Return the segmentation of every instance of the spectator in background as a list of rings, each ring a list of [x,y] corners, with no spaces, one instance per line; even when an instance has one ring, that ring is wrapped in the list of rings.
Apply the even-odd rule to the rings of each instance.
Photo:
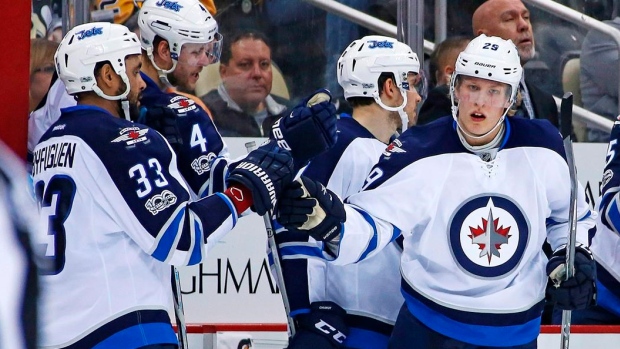
[[[50,87],[52,78],[55,71],[54,60],[54,55],[58,46],[58,43],[44,39],[31,39],[30,48],[30,79],[29,102],[29,113],[40,107],[39,106]]]
[[[517,47],[521,61],[521,65],[535,57],[535,41],[530,20],[530,13],[521,0],[488,0],[476,9],[472,18],[472,23],[474,35],[486,34],[488,36],[498,36],[506,40],[510,39]],[[527,82],[523,76],[520,84],[517,99],[515,116],[533,119],[546,119],[556,126],[559,126],[557,107],[552,95],[541,90],[536,86]]]
[[[29,193],[28,174],[24,170],[23,165],[4,143],[0,142],[0,251],[0,270],[2,270],[2,287],[0,287],[0,348],[33,349],[37,348],[37,330],[38,318],[37,313],[38,295],[37,270],[35,265],[31,240],[34,236],[36,227],[34,223],[37,219],[37,208]]]
[[[606,117],[612,120],[619,114],[618,103],[618,46],[611,36],[596,30],[589,30],[582,44],[580,67],[580,84],[583,106],[590,111]],[[587,140],[591,142],[608,142],[610,133],[588,128]],[[604,21],[604,23],[620,30],[620,16],[610,20]]]
[[[280,97],[270,94],[272,83],[271,49],[267,39],[263,34],[255,31],[244,31],[224,41],[219,70],[222,82],[216,90],[212,90],[201,98],[211,112],[214,123],[222,136],[262,137],[268,134],[271,127],[276,120],[289,112],[287,105],[288,101]]]
[[[455,36],[457,37],[448,38],[436,46],[430,58],[431,81],[435,87],[430,90],[427,98],[420,109],[418,121],[419,125],[425,124],[443,116],[450,115],[451,102],[449,96],[449,85],[451,76],[454,70],[457,57],[465,48],[472,38],[461,36]]]

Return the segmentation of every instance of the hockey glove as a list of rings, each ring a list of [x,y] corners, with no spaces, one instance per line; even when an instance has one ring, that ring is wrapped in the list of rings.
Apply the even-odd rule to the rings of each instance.
[[[305,166],[310,159],[322,153],[334,145],[337,139],[337,129],[336,125],[337,119],[336,109],[331,102],[331,95],[329,91],[324,89],[319,89],[294,108],[289,116],[282,117],[275,122],[270,133],[270,138],[276,140],[279,146],[291,151],[295,162],[295,169],[297,170]]]
[[[289,343],[288,349],[333,349],[344,348],[344,342],[349,332],[348,326],[346,324],[344,318],[346,314],[345,310],[333,302],[313,302],[311,305],[311,312],[306,314],[301,314],[296,317],[297,326],[298,330]]]
[[[180,153],[178,151],[183,143],[177,124],[177,113],[173,110],[165,106],[155,106],[150,108],[142,107],[140,110],[140,115],[137,122],[141,123],[154,129],[163,135],[174,150],[177,155]]]
[[[596,304],[596,265],[592,255],[588,248],[584,245],[578,244],[575,248],[574,276],[566,281],[566,246],[554,252],[547,264],[546,270],[554,285],[548,287],[547,294],[547,299],[561,310],[576,310],[583,309]]]
[[[291,231],[305,231],[316,240],[334,243],[339,241],[342,224],[346,218],[346,214],[343,203],[338,196],[331,191],[325,188],[322,184],[307,177],[303,176],[286,188],[282,195],[278,204],[276,215],[278,222]]]
[[[228,179],[228,184],[233,185],[238,184],[250,190],[253,202],[252,206],[254,211],[263,216],[269,210],[273,209],[277,199],[283,188],[291,182],[293,178],[293,162],[290,152],[277,146],[274,141],[269,142],[250,152],[235,168],[231,170]]]

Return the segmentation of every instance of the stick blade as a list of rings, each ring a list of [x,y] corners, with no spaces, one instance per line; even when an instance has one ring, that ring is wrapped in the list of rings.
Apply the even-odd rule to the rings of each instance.
[[[560,114],[560,131],[563,138],[571,137],[572,133],[572,118],[573,100],[573,96],[572,92],[566,92],[563,96],[561,101]]]

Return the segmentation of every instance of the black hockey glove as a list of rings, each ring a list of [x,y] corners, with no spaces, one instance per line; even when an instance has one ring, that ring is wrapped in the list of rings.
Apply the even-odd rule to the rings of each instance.
[[[348,326],[346,324],[344,318],[346,314],[345,310],[333,302],[313,302],[311,305],[311,312],[306,314],[301,314],[296,317],[297,331],[295,335],[290,341],[287,349],[335,349],[344,348],[343,344],[349,332]]]
[[[276,213],[277,221],[290,231],[305,231],[316,240],[336,243],[339,241],[342,224],[346,218],[346,214],[343,203],[338,196],[331,191],[325,188],[322,184],[307,177],[302,176],[285,189],[278,203]]]
[[[261,215],[274,208],[277,199],[285,186],[289,184],[293,178],[293,162],[290,152],[277,146],[272,140],[252,151],[229,172],[228,183],[238,183],[244,186],[250,190],[252,194],[253,203],[252,207],[254,211]]]
[[[548,287],[547,294],[547,299],[558,308],[564,310],[577,310],[587,308],[596,304],[596,265],[594,260],[592,254],[586,246],[578,244],[575,248],[574,276],[566,281],[566,275],[566,247],[563,247],[553,253],[547,265],[546,270],[554,285]]]
[[[337,139],[337,129],[336,125],[337,119],[336,109],[331,102],[331,95],[329,91],[325,89],[319,89],[294,108],[289,116],[282,117],[275,122],[270,133],[270,139],[276,140],[279,146],[291,151],[295,162],[295,169],[297,170],[305,166],[310,159],[322,153],[334,145]]]
[[[172,147],[177,155],[179,155],[178,151],[183,142],[180,132],[177,125],[177,113],[171,108],[164,106],[155,106],[150,108],[142,107],[140,110],[140,115],[137,122],[150,127],[161,133]]]

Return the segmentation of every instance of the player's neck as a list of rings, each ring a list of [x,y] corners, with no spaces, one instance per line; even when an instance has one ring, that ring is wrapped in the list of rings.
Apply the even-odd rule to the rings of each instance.
[[[78,99],[77,104],[80,105],[91,106],[95,106],[103,109],[109,112],[114,117],[120,118],[119,101],[105,99],[97,95],[88,93],[90,94],[85,94]]]
[[[145,74],[152,80],[161,88],[159,89],[163,89],[166,87],[161,81],[159,78],[158,72],[148,57],[149,56],[143,55],[142,58],[143,65],[142,66],[141,71]]]
[[[397,125],[394,120],[390,117],[390,112],[385,110],[376,104],[371,104],[373,105],[357,107],[352,111],[352,117],[372,134],[380,141],[386,144],[389,144],[391,138],[396,133]]]

